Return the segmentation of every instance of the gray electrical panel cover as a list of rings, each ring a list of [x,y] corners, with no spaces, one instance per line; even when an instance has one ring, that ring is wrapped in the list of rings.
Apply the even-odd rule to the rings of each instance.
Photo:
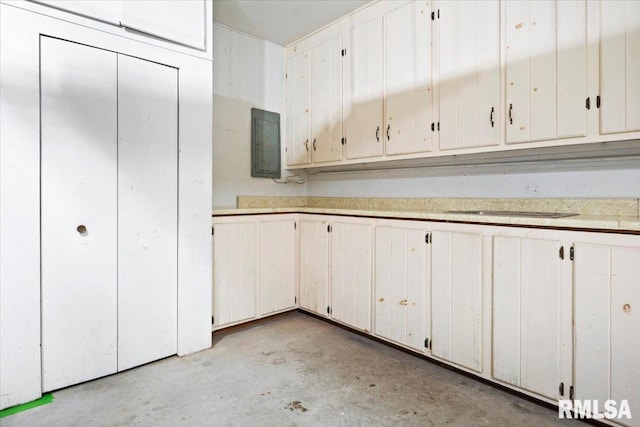
[[[277,178],[281,178],[280,122],[280,114],[253,108],[251,110],[251,137],[252,177]]]

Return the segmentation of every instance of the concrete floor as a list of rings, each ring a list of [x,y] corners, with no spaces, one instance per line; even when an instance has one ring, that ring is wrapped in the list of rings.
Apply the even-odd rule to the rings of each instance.
[[[0,422],[3,427],[30,426],[197,426],[515,426],[555,426],[567,423],[557,419],[557,412],[522,399],[402,352],[301,313],[294,312],[248,328],[214,337],[214,348],[182,358],[172,357],[115,375],[54,392],[53,403],[4,418]]]

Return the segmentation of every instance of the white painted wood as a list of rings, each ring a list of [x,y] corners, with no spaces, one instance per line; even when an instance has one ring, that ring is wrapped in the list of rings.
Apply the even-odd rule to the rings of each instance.
[[[499,126],[499,93],[500,71],[499,36],[499,2],[494,0],[485,0],[476,2],[456,1],[440,1],[437,6],[440,12],[440,19],[436,21],[438,36],[438,56],[439,112],[440,129],[439,134],[439,146],[441,150],[494,145],[498,144]]]
[[[294,56],[287,61],[286,82],[286,135],[287,165],[309,164],[311,160],[310,121],[310,52],[306,51]]]
[[[507,143],[547,140],[570,137],[581,137],[586,135],[587,60],[586,38],[586,1],[558,1],[547,0],[538,2],[504,2],[506,33],[506,117]]]
[[[383,104],[383,24],[382,15],[365,23],[354,27],[345,37],[346,56],[344,60],[345,71],[343,109],[344,130],[346,138],[346,159],[353,159],[380,156],[384,153]]]
[[[587,135],[587,126],[586,122],[588,110],[586,109],[587,87],[587,21],[587,2],[571,0],[558,0],[556,4],[557,15],[555,24],[557,29],[556,51],[557,71],[557,121],[556,138],[581,137]],[[596,108],[595,99],[590,99],[591,108]]]
[[[452,232],[434,231],[432,235],[431,252],[431,323],[432,355],[476,371],[482,371],[482,236],[478,234]]]
[[[261,303],[260,314],[264,315],[289,308],[295,307],[296,289],[296,266],[297,260],[295,219],[283,219],[281,220],[263,220],[260,224],[260,297]]]
[[[343,149],[342,140],[343,135],[342,118],[342,74],[341,37],[337,37],[327,41],[311,50],[311,99],[310,103],[311,115],[311,135],[312,159],[313,163],[342,160]]]
[[[367,332],[371,331],[371,309],[372,265],[372,225],[364,223],[353,223],[334,220],[331,224],[331,280],[330,284],[331,302],[331,317],[356,328]]]
[[[494,271],[493,332],[493,377],[497,379],[553,399],[557,398],[559,385],[561,381],[560,370],[561,356],[561,328],[569,326],[560,324],[561,300],[559,241],[503,236],[495,236],[494,242],[493,267]]]
[[[244,320],[253,319],[256,315],[256,291],[258,277],[256,271],[256,227],[254,219],[235,222],[214,224],[213,267],[213,306],[214,326],[216,327]]]
[[[407,228],[405,223],[400,223],[395,226],[377,226],[375,230],[375,283],[374,288],[375,334],[412,348],[420,352],[425,352],[424,343],[428,333],[425,329],[427,313],[425,303],[428,284],[427,269],[427,244],[425,240],[426,230],[419,228]]]
[[[42,351],[43,391],[56,389],[116,372],[117,368],[117,99],[117,58],[115,53],[55,39],[43,37],[41,41],[41,155]],[[76,229],[81,226],[87,228],[83,233]]]
[[[178,140],[178,69],[123,55],[118,55],[118,291],[118,367],[120,371],[174,354],[177,350],[177,280]]]
[[[575,348],[574,363],[576,399],[595,399],[601,402],[611,399],[617,400],[619,404],[625,398],[632,409],[640,406],[640,350],[635,333],[640,326],[640,319],[635,308],[640,306],[637,289],[640,275],[640,249],[601,245],[578,243],[575,246],[576,255],[574,271]],[[639,426],[640,422],[635,417],[631,421],[621,420],[624,425]],[[600,405],[600,413],[605,409]],[[626,303],[630,307],[625,310]]]
[[[418,1],[408,3],[386,14],[384,18],[384,70],[385,82],[384,103],[385,119],[383,136],[386,154],[399,154],[431,151],[433,135],[429,125],[433,122],[432,105],[431,49],[431,21],[430,16],[431,8],[428,2]]]
[[[31,0],[33,1],[81,15],[118,25],[120,25],[120,21],[122,17],[122,1],[106,0],[81,1],[63,0]]]
[[[630,1],[615,0],[601,3],[600,38],[600,93],[602,100],[600,111],[600,129],[603,134],[634,131],[640,129],[640,102],[638,95],[640,91],[640,61],[638,53],[640,46],[640,7],[636,2]]]
[[[178,1],[144,0],[126,0],[121,2],[122,6],[122,13],[121,24],[127,28],[139,31],[199,49],[205,49],[205,35],[206,31],[205,6],[204,0],[182,0]]]
[[[328,316],[327,309],[329,305],[328,295],[329,287],[329,247],[328,222],[320,220],[310,220],[302,219],[300,223],[300,295],[299,306],[324,316]]]

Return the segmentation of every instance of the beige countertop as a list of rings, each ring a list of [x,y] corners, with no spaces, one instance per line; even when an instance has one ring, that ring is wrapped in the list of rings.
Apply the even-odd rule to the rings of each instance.
[[[640,221],[637,215],[603,214],[586,213],[564,218],[542,218],[514,216],[498,216],[449,213],[442,211],[429,211],[414,209],[383,208],[373,209],[362,209],[327,207],[315,207],[302,206],[298,207],[261,207],[219,208],[213,209],[213,217],[238,215],[299,213],[333,215],[339,215],[426,220],[464,223],[548,227],[567,229],[578,229],[601,230],[636,233],[640,231]],[[555,210],[548,210],[548,212],[555,212]]]

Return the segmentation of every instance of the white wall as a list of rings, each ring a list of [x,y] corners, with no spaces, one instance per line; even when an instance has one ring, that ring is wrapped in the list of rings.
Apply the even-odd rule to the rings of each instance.
[[[527,165],[475,166],[440,168],[427,168],[422,170],[374,172],[375,171],[316,175],[308,178],[308,196],[331,197],[437,197],[524,198],[640,198],[640,160],[635,160],[596,160],[575,162],[547,161],[543,163]]]
[[[276,184],[270,179],[251,177],[251,107],[275,112],[281,114],[281,143],[284,147],[284,48],[280,46],[228,28],[214,23],[214,42],[213,87],[214,97],[213,134],[213,207],[235,206],[237,195],[246,195],[301,196],[306,195],[305,185],[289,184]],[[283,157],[282,166],[286,165]]]

